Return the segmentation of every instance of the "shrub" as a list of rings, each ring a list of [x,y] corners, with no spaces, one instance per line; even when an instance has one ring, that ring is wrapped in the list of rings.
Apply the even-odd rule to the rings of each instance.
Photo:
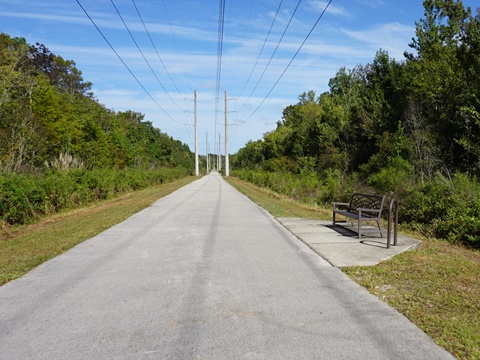
[[[138,170],[126,168],[121,170],[105,169],[88,170],[81,168],[60,171],[56,169],[49,169],[43,176],[37,176],[25,174],[12,174],[0,175],[0,221],[9,224],[22,224],[30,222],[41,215],[58,212],[66,209],[73,208],[93,202],[113,197],[126,192],[145,188],[149,186],[156,185],[182,177],[189,173],[186,169],[180,167],[172,169],[163,168],[154,170]]]
[[[480,183],[474,178],[470,178],[464,174],[455,174],[451,180],[437,173],[436,178],[431,182],[419,187],[408,194],[402,201],[400,215],[402,221],[418,229],[423,229],[424,233],[452,242],[465,244],[472,247],[480,248]]]
[[[23,176],[15,174],[10,174],[5,176],[0,176],[0,219],[9,224],[14,224],[19,222],[23,222],[27,219],[31,219],[35,217],[38,209],[42,209],[46,197],[44,189],[37,182],[35,177],[29,175]]]
[[[391,194],[395,196],[401,196],[407,189],[410,176],[412,170],[410,165],[407,161],[400,157],[395,157],[388,161],[388,167],[382,169],[378,172],[370,176],[368,182],[374,189],[383,194]]]

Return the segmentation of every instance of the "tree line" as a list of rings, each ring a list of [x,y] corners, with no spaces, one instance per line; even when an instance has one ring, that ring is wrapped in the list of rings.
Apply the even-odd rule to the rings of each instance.
[[[91,90],[92,84],[84,80],[74,61],[65,59],[52,53],[43,44],[29,45],[24,38],[13,38],[2,32],[0,39],[0,169],[4,172],[41,172],[47,164],[53,164],[66,154],[87,168],[120,168],[129,167],[142,168],[171,167],[182,166],[190,169],[193,165],[193,156],[188,146],[174,139],[153,126],[151,122],[144,120],[144,115],[134,111],[116,112],[107,108],[96,100]]]
[[[412,52],[405,52],[403,60],[392,59],[386,51],[379,49],[371,63],[348,69],[343,66],[329,82],[329,91],[317,95],[313,90],[300,94],[298,103],[285,108],[275,130],[264,134],[263,139],[249,142],[232,159],[232,167],[244,170],[244,176],[253,179],[252,171],[257,171],[256,177],[262,181],[276,172],[298,175],[316,185],[315,174],[320,181],[320,201],[330,201],[333,195],[341,196],[338,191],[332,191],[332,182],[345,193],[362,186],[399,198],[403,201],[403,222],[435,225],[433,231],[436,236],[469,242],[480,242],[480,187],[477,180],[480,175],[480,8],[474,12],[460,1],[450,0],[425,0],[424,4],[424,17],[416,22],[415,36],[409,46]],[[284,186],[286,193],[308,185]],[[461,212],[454,205],[465,208]]]
[[[188,146],[155,128],[151,122],[145,120],[143,114],[133,111],[116,112],[107,108],[96,100],[91,90],[92,84],[84,80],[80,71],[73,60],[65,60],[59,55],[53,54],[44,44],[29,45],[24,38],[15,38],[0,32],[0,227],[33,221],[39,216],[60,211],[174,179],[191,173],[194,166],[194,157]]]

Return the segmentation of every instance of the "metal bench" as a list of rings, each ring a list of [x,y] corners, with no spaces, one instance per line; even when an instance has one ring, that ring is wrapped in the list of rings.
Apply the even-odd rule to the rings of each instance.
[[[362,234],[371,233],[379,233],[383,238],[384,232],[381,225],[381,216],[385,198],[385,196],[374,195],[357,193],[353,193],[349,203],[339,202],[333,202],[333,226],[337,225],[336,215],[341,215],[352,219],[351,224],[355,219],[358,223],[358,237],[361,239]],[[377,223],[378,229],[366,228],[362,229],[362,222],[367,222],[372,221]]]

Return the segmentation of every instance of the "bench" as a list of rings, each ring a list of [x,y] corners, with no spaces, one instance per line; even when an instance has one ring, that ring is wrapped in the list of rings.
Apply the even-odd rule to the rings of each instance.
[[[336,215],[341,215],[352,219],[351,224],[355,219],[358,223],[358,236],[360,240],[363,233],[380,233],[382,238],[384,234],[381,224],[381,216],[385,198],[385,196],[374,195],[357,193],[353,193],[349,203],[339,202],[333,202],[333,226],[337,225]],[[362,223],[367,221],[372,221],[377,223],[378,229],[362,229]]]

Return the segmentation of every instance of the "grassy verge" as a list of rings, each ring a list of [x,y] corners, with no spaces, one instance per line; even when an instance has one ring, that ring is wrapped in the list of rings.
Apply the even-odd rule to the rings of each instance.
[[[480,251],[472,250],[448,244],[435,239],[421,238],[422,246],[418,249],[398,255],[392,259],[371,267],[347,267],[342,269],[349,277],[403,314],[423,330],[439,344],[459,359],[480,359]],[[331,219],[331,213],[329,209],[310,208],[280,195],[234,178],[229,178],[228,182],[255,202],[277,217],[291,216],[320,219]],[[408,234],[420,239],[420,234]]]
[[[230,177],[226,179],[231,185],[251,199],[253,201],[272,214],[277,217],[298,217],[324,220],[331,219],[331,211],[323,208],[310,206],[300,203],[284,195],[279,194],[268,189],[257,186],[234,177]]]
[[[196,179],[195,177],[187,177],[179,180],[125,195],[111,200],[102,201],[94,205],[46,217],[34,224],[5,228],[0,232],[0,285],[17,278],[23,275],[40,264],[107,229],[149,206],[161,197],[165,196]]]

